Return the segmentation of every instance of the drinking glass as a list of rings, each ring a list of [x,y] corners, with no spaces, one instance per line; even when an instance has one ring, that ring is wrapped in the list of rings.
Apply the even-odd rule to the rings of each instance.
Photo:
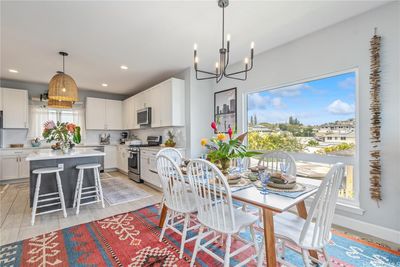
[[[264,195],[268,194],[267,185],[270,179],[270,173],[265,172],[267,171],[262,171],[260,172],[259,173],[259,179],[262,185],[262,190],[259,192]]]

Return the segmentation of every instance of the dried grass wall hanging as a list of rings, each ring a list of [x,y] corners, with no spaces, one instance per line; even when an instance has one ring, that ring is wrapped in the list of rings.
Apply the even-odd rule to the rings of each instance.
[[[381,140],[380,136],[381,124],[381,113],[380,90],[380,56],[381,36],[377,36],[376,29],[374,35],[371,39],[370,44],[371,60],[369,81],[371,86],[370,91],[370,97],[371,101],[370,106],[371,115],[370,138],[372,146],[370,153],[371,158],[370,161],[370,194],[372,199],[378,202],[382,200],[381,191],[381,173],[380,144]]]

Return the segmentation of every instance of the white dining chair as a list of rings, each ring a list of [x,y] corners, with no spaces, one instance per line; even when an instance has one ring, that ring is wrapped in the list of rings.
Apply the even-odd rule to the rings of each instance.
[[[253,260],[257,259],[258,248],[254,230],[254,225],[257,221],[257,217],[241,210],[234,209],[232,201],[231,191],[226,178],[215,165],[205,160],[200,159],[196,159],[189,162],[188,169],[189,183],[194,194],[198,212],[197,217],[201,225],[194,249],[190,266],[194,265],[196,258],[198,252],[202,250],[221,263],[226,267],[230,265],[230,259],[238,254],[254,247],[256,253],[236,265],[242,266]],[[225,254],[223,259],[208,248],[211,244],[226,235]],[[240,231],[248,227],[251,234],[251,241],[245,240],[239,236]],[[231,252],[232,237],[242,241],[244,245]],[[206,239],[204,243],[201,242]]]
[[[286,266],[294,266],[284,260],[285,241],[290,242],[300,247],[304,263],[306,267],[310,266],[310,259],[309,250],[321,251],[324,256],[326,265],[316,258],[312,260],[324,265],[332,266],[325,248],[331,238],[331,232],[330,232],[339,190],[346,169],[342,163],[337,163],[332,167],[323,180],[316,194],[306,220],[290,212],[285,212],[274,216],[274,225],[275,237],[281,241],[281,252],[278,256],[277,261]],[[260,250],[258,266],[262,265],[264,258],[264,248]],[[263,246],[265,245],[263,241]]]
[[[196,239],[196,236],[186,239],[188,231],[196,229],[200,226],[195,220],[195,216],[193,213],[197,211],[195,200],[193,194],[187,190],[187,186],[181,171],[177,163],[171,158],[165,155],[159,155],[157,158],[157,170],[160,177],[165,200],[164,205],[168,206],[168,209],[166,217],[159,240],[161,242],[167,229],[170,229],[182,236],[179,258],[182,258],[185,244]],[[181,231],[176,227],[183,223],[183,230]]]
[[[281,164],[283,164],[284,168],[284,169],[288,175],[296,176],[296,164],[294,159],[291,155],[286,152],[280,151],[270,151],[272,152],[267,152],[263,154],[259,157],[258,166],[262,166],[267,168],[268,171],[275,172],[281,172]]]
[[[161,155],[165,155],[169,157],[175,162],[176,162],[179,167],[182,163],[183,159],[182,155],[179,150],[176,149],[171,147],[167,147],[162,149],[156,154],[156,158]],[[159,214],[160,215],[162,209],[163,203],[164,205],[165,199],[164,194],[163,193],[160,205]]]
[[[156,158],[157,157],[161,155],[165,155],[169,157],[175,162],[179,165],[177,166],[181,165],[182,161],[183,161],[183,157],[181,153],[178,149],[170,147],[167,147],[162,149],[156,154]]]

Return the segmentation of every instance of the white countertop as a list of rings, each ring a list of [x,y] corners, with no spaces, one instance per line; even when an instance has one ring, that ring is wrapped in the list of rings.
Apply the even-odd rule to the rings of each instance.
[[[59,150],[56,151],[51,149],[43,149],[37,150],[29,154],[27,158],[26,157],[26,161],[44,160],[59,159],[75,158],[84,157],[88,157],[103,156],[106,154],[103,152],[99,151],[88,148],[73,148],[69,153],[65,154],[61,151]]]

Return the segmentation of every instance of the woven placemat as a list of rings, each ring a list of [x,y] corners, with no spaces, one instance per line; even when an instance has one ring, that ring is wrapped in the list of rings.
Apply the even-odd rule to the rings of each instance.
[[[271,191],[280,192],[300,192],[305,190],[306,188],[305,186],[299,183],[295,183],[297,184],[291,189],[281,189],[269,186],[267,186],[267,189]],[[262,188],[261,182],[260,181],[256,181],[254,184],[256,187],[261,188]]]

